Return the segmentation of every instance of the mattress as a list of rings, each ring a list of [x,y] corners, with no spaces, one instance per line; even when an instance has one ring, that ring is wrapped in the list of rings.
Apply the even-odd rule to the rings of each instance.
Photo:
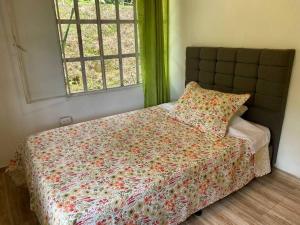
[[[203,133],[170,117],[167,111],[159,106],[103,118],[43,132],[29,137],[26,142],[22,154],[31,201],[31,207],[36,213],[41,225],[62,225],[123,224],[178,224],[197,211],[235,191],[240,189],[255,177],[255,156],[251,150],[249,142],[244,139],[228,136],[216,141],[208,134]]]

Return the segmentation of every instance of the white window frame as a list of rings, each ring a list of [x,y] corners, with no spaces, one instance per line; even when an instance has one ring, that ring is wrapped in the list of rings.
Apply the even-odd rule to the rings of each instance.
[[[68,95],[79,95],[94,92],[101,92],[109,90],[116,89],[125,88],[133,86],[137,86],[141,84],[140,74],[139,67],[139,54],[137,28],[136,0],[132,0],[133,2],[133,14],[134,18],[131,20],[125,20],[120,18],[119,7],[119,0],[115,0],[116,19],[101,19],[100,10],[101,5],[100,0],[95,0],[96,12],[96,19],[80,19],[79,13],[78,0],[73,0],[75,16],[75,20],[69,19],[60,19],[59,11],[58,7],[57,0],[54,0],[56,13],[59,37],[60,37],[61,48],[62,58],[65,76],[65,80],[67,92]],[[97,24],[99,47],[99,56],[84,56],[84,52],[83,47],[81,29],[81,24]],[[61,25],[64,24],[76,24],[78,40],[79,52],[79,57],[71,58],[66,58],[64,52],[62,45],[63,36]],[[102,24],[116,24],[117,28],[118,54],[116,55],[104,55],[103,44]],[[101,72],[102,76],[103,88],[95,90],[88,90],[87,83],[87,78],[85,64],[86,61],[94,61],[99,60],[101,64]],[[68,62],[80,62],[81,66],[82,77],[83,85],[83,92],[71,93],[69,83],[67,65]],[[134,26],[135,48],[135,52],[130,54],[123,54],[122,50],[120,24],[133,24]],[[120,86],[108,88],[107,85],[106,79],[105,60],[109,59],[118,59],[119,63],[120,79]],[[136,62],[136,83],[131,85],[124,85],[123,58],[131,58],[135,56]]]

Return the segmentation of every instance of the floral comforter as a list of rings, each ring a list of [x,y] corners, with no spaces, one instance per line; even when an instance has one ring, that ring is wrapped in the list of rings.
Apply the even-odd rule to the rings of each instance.
[[[254,158],[246,141],[231,137],[226,137],[217,141],[189,126],[179,122],[169,116],[167,112],[159,107],[153,107],[146,109],[140,110],[86,122],[51,130],[34,135],[28,138],[23,154],[23,159],[26,171],[26,175],[31,197],[31,207],[36,213],[42,225],[62,225],[149,224],[177,224],[185,220],[190,215],[202,208],[241,188],[255,177],[254,172]]]

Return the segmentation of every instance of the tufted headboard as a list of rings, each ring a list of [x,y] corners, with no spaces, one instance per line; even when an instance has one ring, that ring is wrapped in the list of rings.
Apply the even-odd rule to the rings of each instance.
[[[186,51],[186,84],[191,81],[196,81],[204,88],[233,93],[250,93],[251,97],[246,104],[249,109],[242,117],[248,120],[263,125],[269,128],[271,132],[270,155],[272,159],[272,164],[275,164],[278,150],[285,109],[295,50],[284,50],[233,48],[203,47],[188,47]]]

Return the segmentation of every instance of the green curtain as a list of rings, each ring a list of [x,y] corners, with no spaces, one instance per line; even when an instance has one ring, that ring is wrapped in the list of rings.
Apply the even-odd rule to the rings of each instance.
[[[139,37],[140,49],[141,71],[143,80],[144,92],[144,97],[145,107],[153,106],[162,103],[170,101],[169,72],[169,0],[136,0],[137,10],[138,29]]]

